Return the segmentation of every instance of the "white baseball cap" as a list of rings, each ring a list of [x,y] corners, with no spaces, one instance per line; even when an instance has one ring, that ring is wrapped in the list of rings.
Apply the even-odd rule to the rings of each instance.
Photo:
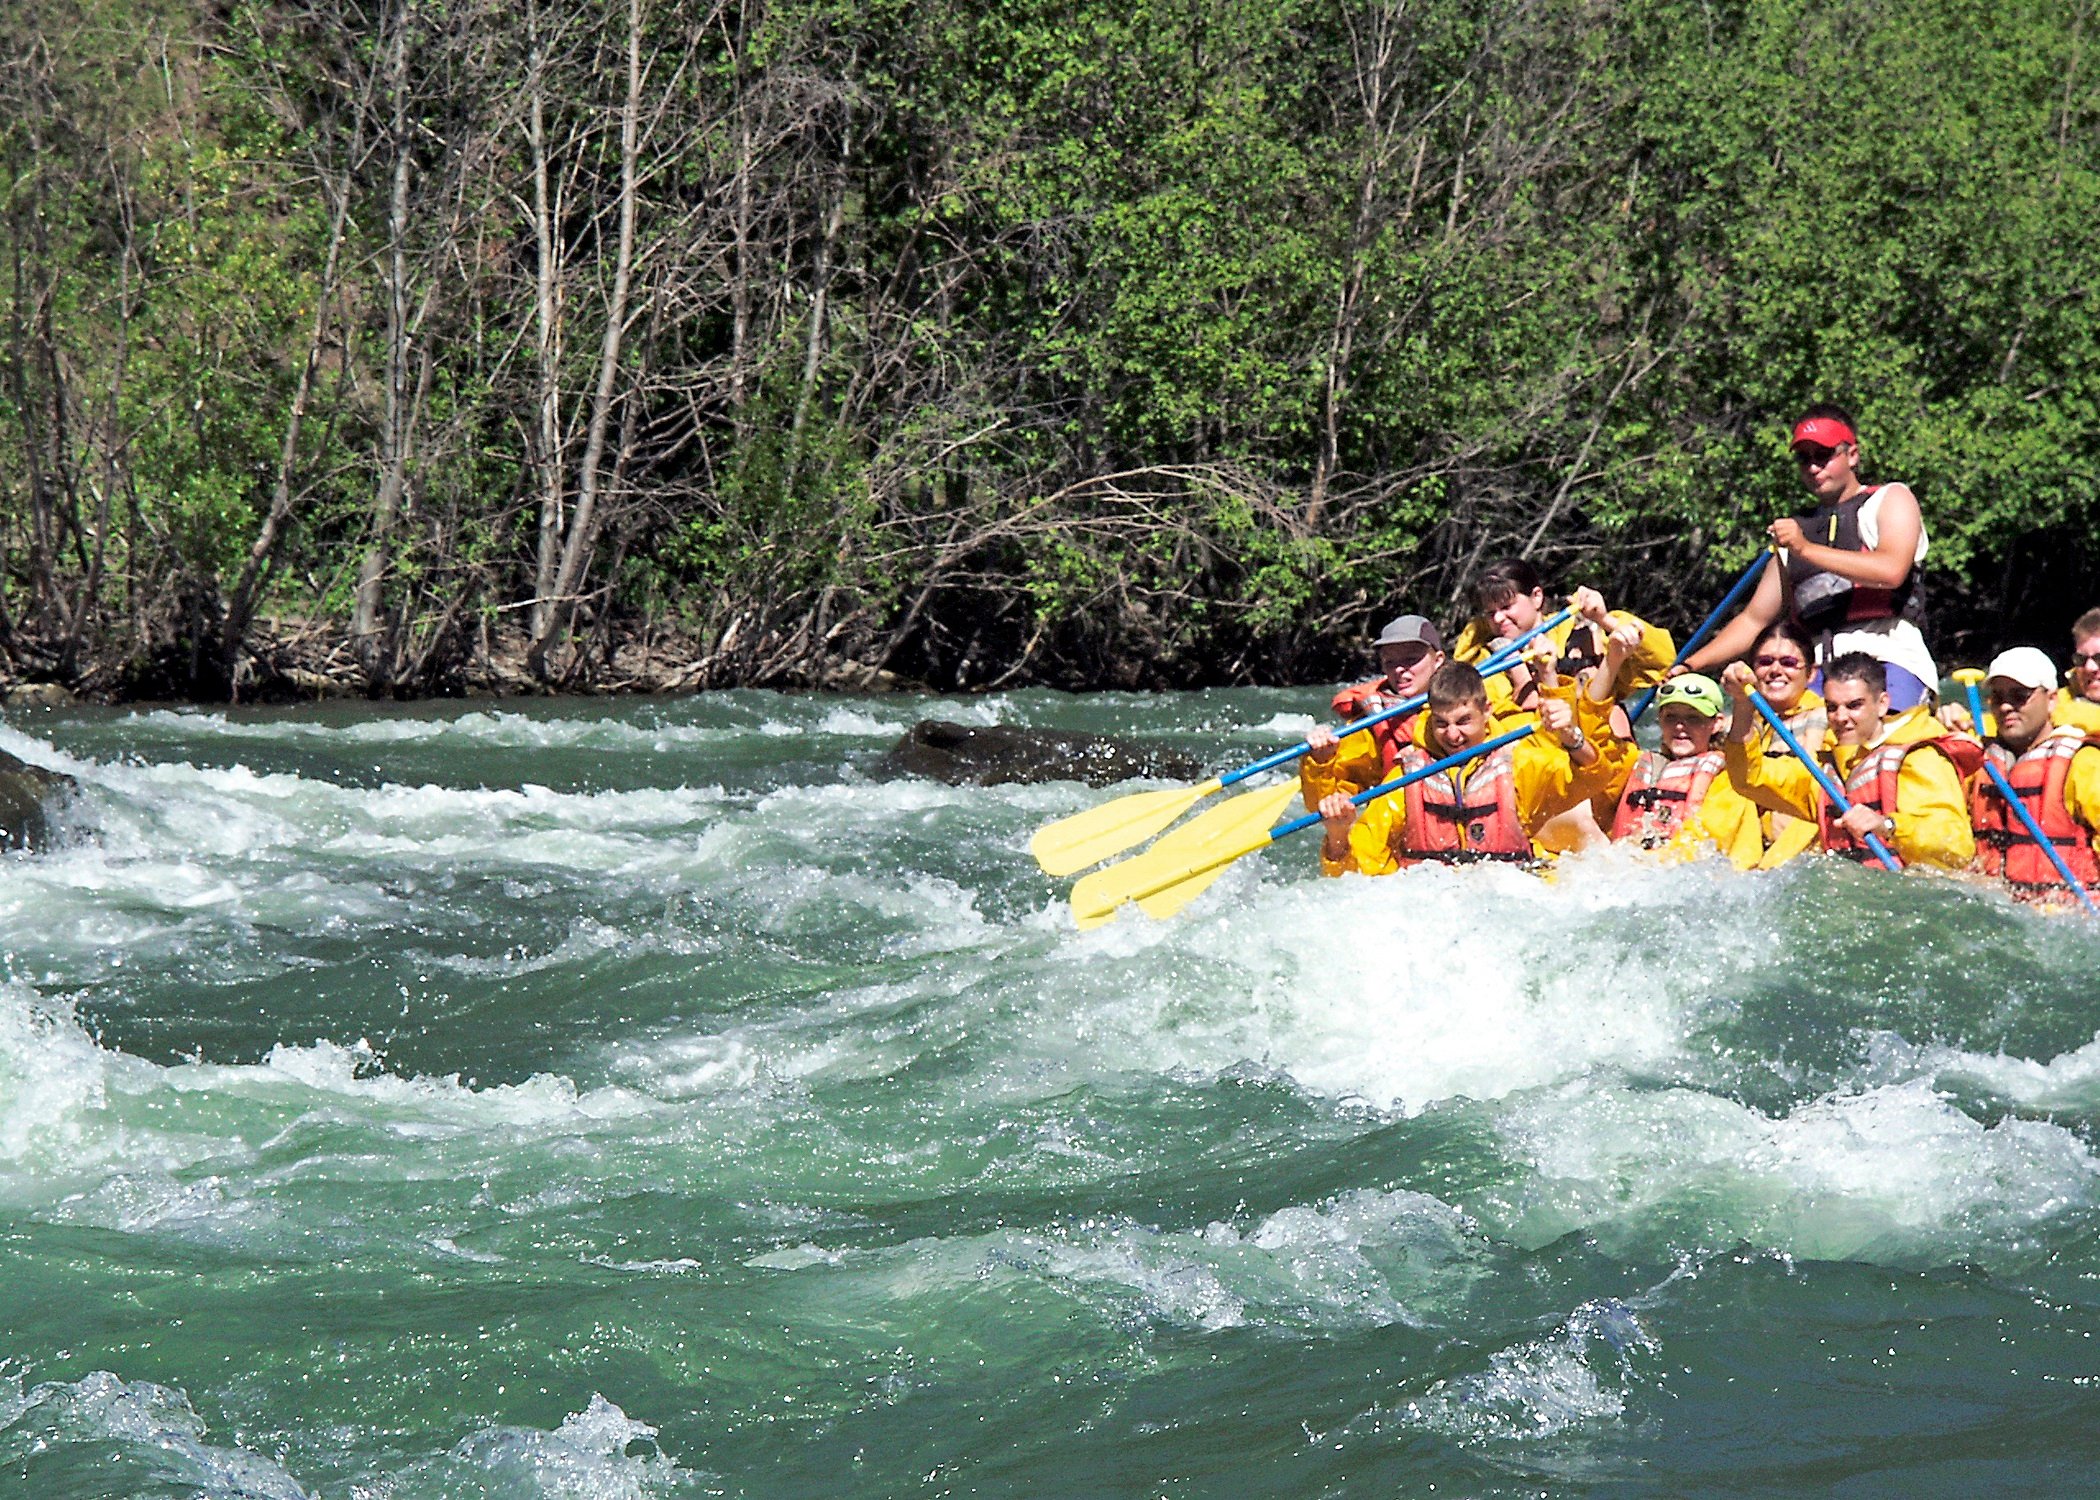
[[[2060,683],[2057,669],[2046,654],[2038,648],[2023,645],[2003,651],[1992,660],[1986,672],[1986,678],[2003,678],[2031,689],[2056,689]]]

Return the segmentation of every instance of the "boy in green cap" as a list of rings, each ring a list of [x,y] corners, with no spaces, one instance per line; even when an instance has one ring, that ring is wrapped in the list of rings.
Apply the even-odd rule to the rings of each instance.
[[[1610,833],[1614,841],[1631,841],[1646,849],[1667,848],[1689,854],[1710,843],[1743,869],[1754,868],[1764,849],[1757,808],[1723,776],[1725,755],[1715,744],[1727,700],[1722,688],[1708,676],[1688,672],[1666,681],[1655,699],[1662,748],[1643,752],[1635,759],[1619,798]]]

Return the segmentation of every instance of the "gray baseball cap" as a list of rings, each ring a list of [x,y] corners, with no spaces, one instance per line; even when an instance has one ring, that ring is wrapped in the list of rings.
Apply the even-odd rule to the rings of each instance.
[[[1371,644],[1375,647],[1416,643],[1424,644],[1434,651],[1444,651],[1444,642],[1436,627],[1425,617],[1414,614],[1406,614],[1389,621]]]

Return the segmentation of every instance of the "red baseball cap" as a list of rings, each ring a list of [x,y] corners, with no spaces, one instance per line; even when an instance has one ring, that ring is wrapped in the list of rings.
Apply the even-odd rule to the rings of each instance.
[[[1832,417],[1809,417],[1794,425],[1790,442],[1790,450],[1806,443],[1832,448],[1847,444],[1856,445],[1858,440],[1852,429],[1842,421]]]

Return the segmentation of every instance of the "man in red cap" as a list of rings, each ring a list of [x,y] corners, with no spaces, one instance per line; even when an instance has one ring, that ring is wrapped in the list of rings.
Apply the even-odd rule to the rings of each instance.
[[[1802,516],[1778,518],[1767,529],[1777,551],[1745,608],[1684,663],[1684,670],[1710,672],[1742,655],[1765,626],[1785,617],[1815,650],[1818,664],[1855,650],[1874,657],[1885,669],[1892,712],[1901,712],[1933,698],[1940,674],[1918,627],[1922,612],[1915,571],[1926,555],[1927,542],[1917,498],[1904,483],[1865,484],[1860,477],[1860,444],[1851,415],[1838,405],[1821,404],[1809,407],[1791,430],[1790,447],[1803,483],[1815,498],[1814,508]]]

